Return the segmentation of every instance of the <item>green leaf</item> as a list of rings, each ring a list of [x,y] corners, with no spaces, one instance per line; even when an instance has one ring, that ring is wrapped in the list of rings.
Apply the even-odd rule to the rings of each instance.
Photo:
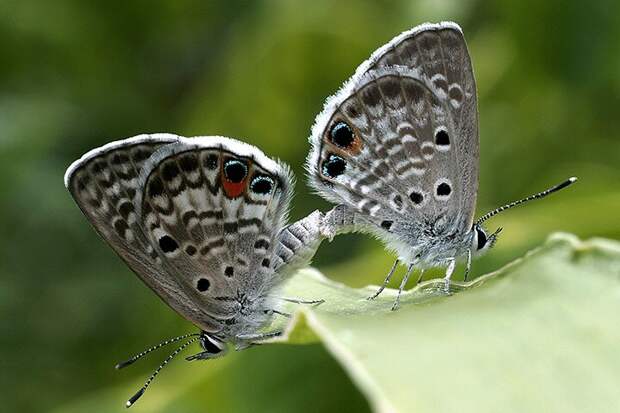
[[[501,269],[466,284],[452,283],[461,293],[440,297],[443,280],[428,281],[403,295],[400,311],[389,311],[395,296],[395,290],[388,290],[375,301],[364,300],[376,287],[356,290],[331,282],[313,269],[302,271],[288,286],[288,294],[312,298],[323,297],[327,302],[315,308],[301,308],[290,332],[291,341],[300,342],[315,335],[343,367],[369,401],[375,412],[505,412],[543,411],[550,412],[617,411],[620,401],[620,246],[617,242],[598,239],[582,242],[570,234],[556,234],[541,247]]]
[[[620,403],[620,351],[620,243],[599,239],[582,242],[571,234],[552,235],[544,245],[501,269],[466,283],[453,282],[451,296],[444,295],[442,279],[428,281],[403,294],[399,311],[390,311],[396,292],[388,289],[374,301],[365,300],[377,287],[354,289],[331,281],[313,269],[302,270],[286,284],[286,296],[310,299],[323,298],[326,302],[318,306],[292,305],[288,309],[296,312],[284,338],[275,340],[279,345],[267,345],[204,363],[178,364],[159,379],[132,410],[155,412],[246,411],[261,412],[367,411],[368,407],[377,412],[508,412],[540,411],[551,412],[616,411]],[[126,397],[139,387],[143,376],[138,376],[132,384],[104,391],[60,408],[58,412],[91,411],[96,412],[119,411]],[[279,317],[269,329],[285,327],[286,319]]]

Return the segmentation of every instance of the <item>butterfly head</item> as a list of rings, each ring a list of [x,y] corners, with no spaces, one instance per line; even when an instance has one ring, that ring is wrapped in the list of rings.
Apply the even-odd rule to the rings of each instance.
[[[475,255],[481,255],[491,249],[497,241],[499,234],[502,230],[501,226],[494,232],[490,234],[479,224],[474,224],[472,228],[471,246],[470,249]]]
[[[212,335],[203,332],[200,336],[200,344],[204,351],[212,355],[220,355],[218,354],[227,351],[227,347],[226,343],[222,340]]]

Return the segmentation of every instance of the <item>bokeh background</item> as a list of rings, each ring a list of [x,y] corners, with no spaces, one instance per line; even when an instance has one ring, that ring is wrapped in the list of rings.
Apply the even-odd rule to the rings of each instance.
[[[505,227],[500,241],[491,253],[474,263],[475,276],[495,269],[542,242],[553,231],[569,231],[585,238],[595,236],[620,238],[620,115],[620,3],[613,0],[529,0],[307,1],[101,1],[59,0],[54,2],[0,0],[0,376],[0,402],[3,411],[97,411],[108,405],[100,400],[118,399],[118,411],[165,354],[159,354],[119,373],[112,368],[115,362],[163,338],[192,329],[145,288],[92,230],[62,185],[64,169],[85,151],[109,141],[145,132],[172,132],[187,136],[217,134],[240,138],[291,164],[298,178],[291,218],[296,219],[329,206],[308,190],[302,168],[310,126],[323,103],[371,52],[396,34],[424,21],[455,20],[463,26],[474,64],[480,97],[481,171],[478,213],[541,189],[575,174],[581,179],[577,185],[546,200],[499,216],[489,224]],[[368,411],[368,406],[341,369],[319,345],[303,346],[268,345],[205,364],[173,363],[133,409],[140,411],[211,412],[230,411]],[[376,241],[362,235],[348,235],[322,246],[314,262],[327,276],[355,287],[382,281],[392,259]]]

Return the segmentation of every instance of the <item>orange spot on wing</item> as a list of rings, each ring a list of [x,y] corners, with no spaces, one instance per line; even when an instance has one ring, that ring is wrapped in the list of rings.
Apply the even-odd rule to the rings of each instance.
[[[251,161],[246,164],[247,168],[247,173],[245,177],[242,181],[237,183],[228,180],[223,170],[225,162],[221,162],[221,167],[220,178],[223,189],[226,197],[230,199],[237,198],[245,193],[248,182],[249,177],[253,169]]]
[[[331,142],[329,138],[330,128],[326,129],[323,136],[323,142],[329,146],[330,148],[335,150],[341,154],[346,155],[357,155],[361,152],[363,147],[363,143],[360,137],[360,133],[358,129],[349,122],[344,120],[340,117],[336,117],[335,120],[328,122],[332,125],[340,121],[344,122],[350,127],[353,132],[353,140],[351,144],[346,148],[340,147]]]
[[[225,193],[228,198],[236,198],[243,194],[245,191],[247,180],[247,178],[239,183],[235,183],[228,181],[224,178],[222,180],[222,185],[224,189]]]

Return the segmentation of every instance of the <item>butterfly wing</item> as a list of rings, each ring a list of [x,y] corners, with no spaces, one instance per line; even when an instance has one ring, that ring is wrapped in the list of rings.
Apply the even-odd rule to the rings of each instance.
[[[235,298],[239,292],[257,296],[270,285],[273,274],[274,249],[277,244],[277,235],[283,227],[291,195],[292,178],[288,168],[268,158],[255,147],[228,138],[218,137],[184,138],[178,143],[163,148],[150,159],[141,176],[145,189],[143,198],[140,203],[145,226],[150,240],[164,251],[166,259],[184,282],[184,287],[199,301],[214,301]],[[202,278],[209,281],[209,289],[201,292],[196,287]]]
[[[177,311],[182,311],[186,297],[176,293],[175,282],[166,278],[163,269],[154,263],[159,254],[152,246],[143,230],[135,206],[135,202],[141,189],[139,182],[139,175],[147,160],[158,149],[179,139],[175,135],[157,134],[155,135],[142,135],[110,143],[87,153],[69,167],[65,175],[65,185],[84,214],[96,230],[139,277],[146,284]]]
[[[291,178],[287,168],[269,159],[256,148],[228,138],[218,137],[184,138],[171,135],[149,135],[125,140],[94,151],[71,166],[66,174],[66,184],[78,204],[95,228],[141,279],[169,305],[190,321],[209,332],[218,332],[239,311],[237,297],[240,291],[258,291],[265,286],[273,270],[269,266],[278,232],[282,228],[290,198]],[[139,163],[134,154],[148,149],[148,153],[141,153]]]
[[[451,22],[434,25],[422,25],[400,35],[374,53],[368,61],[364,62],[338,93],[327,100],[323,112],[317,116],[311,137],[312,149],[307,162],[311,184],[324,197],[336,203],[344,203],[362,215],[383,238],[392,238],[392,234],[408,234],[407,244],[414,243],[422,231],[432,230],[441,233],[463,233],[469,230],[473,221],[478,181],[478,130],[475,85],[468,52],[460,28]]]
[[[396,37],[382,48],[376,51],[368,61],[368,69],[396,65],[401,65],[418,72],[420,77],[440,99],[449,102],[447,106],[454,123],[454,146],[460,162],[455,166],[462,181],[459,189],[461,193],[460,209],[463,215],[461,220],[462,230],[470,230],[474,218],[479,180],[479,143],[477,93],[472,63],[462,30],[458,24],[451,22],[444,22],[437,24],[422,24]]]

